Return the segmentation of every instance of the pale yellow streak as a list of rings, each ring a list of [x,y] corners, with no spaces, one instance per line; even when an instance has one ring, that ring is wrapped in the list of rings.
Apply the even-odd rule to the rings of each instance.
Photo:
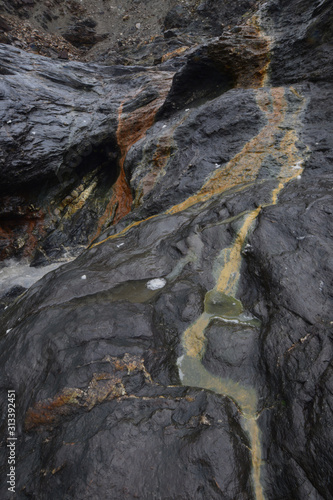
[[[159,216],[161,214],[157,214],[144,219],[145,220],[136,221],[127,226],[122,230],[121,231],[106,238],[90,246],[92,247],[89,248],[93,248],[97,246],[98,246],[106,241],[114,239],[119,237],[125,234],[132,228],[137,226],[146,221],[150,220]]]
[[[274,158],[279,166],[279,171],[276,176],[278,184],[271,192],[271,204],[276,205],[280,192],[287,183],[299,176],[302,172],[301,164],[303,160],[296,146],[298,138],[294,130],[287,130],[279,144],[277,144],[276,135],[286,116],[287,106],[283,87],[269,90],[262,89],[257,92],[257,103],[267,119],[267,125],[254,137],[242,149],[227,165],[216,170],[204,184],[200,190],[183,202],[168,209],[164,214],[176,214],[198,203],[206,202],[215,196],[231,189],[237,189],[256,180],[261,167],[268,155]],[[205,348],[205,331],[214,315],[204,312],[183,334],[182,341],[185,353],[181,366],[183,372],[183,384],[206,389],[231,397],[239,405],[244,417],[243,425],[250,437],[255,494],[257,500],[265,500],[260,480],[261,455],[260,432],[256,421],[257,397],[255,389],[228,379],[222,379],[211,374],[201,363]],[[242,261],[241,252],[251,226],[263,207],[259,207],[247,214],[232,246],[224,250],[224,263],[213,290],[232,296],[236,295]],[[117,238],[144,221],[138,221],[131,224],[121,231],[92,246],[96,246],[109,239]],[[304,102],[294,114],[295,123]],[[160,215],[155,215],[144,220],[150,220]],[[301,97],[292,89],[296,96]]]
[[[255,496],[256,500],[264,500],[264,495],[261,483],[260,482],[260,469],[262,464],[261,453],[260,432],[259,427],[255,418],[247,418],[244,415],[243,421],[243,425],[244,429],[248,432],[251,442],[251,453],[253,476],[253,480],[255,492]]]
[[[296,147],[297,135],[293,130],[286,132],[278,147],[274,136],[284,119],[286,108],[283,89],[277,89],[271,93],[272,101],[265,90],[258,94],[258,104],[265,113],[269,122],[256,138],[252,139],[234,159],[228,164],[226,168],[217,172],[207,181],[199,192],[181,204],[170,209],[168,213],[176,213],[187,208],[200,201],[206,201],[212,196],[211,191],[215,194],[236,186],[238,179],[243,183],[252,181],[256,178],[265,158],[269,154],[276,159],[280,167],[277,177],[278,186],[272,190],[271,204],[276,204],[278,200],[278,195],[286,184],[297,177],[302,173],[301,163],[302,159]],[[183,333],[183,345],[185,352],[185,359],[181,364],[184,384],[205,388],[221,394],[227,395],[234,399],[240,407],[244,417],[243,426],[249,435],[251,446],[251,454],[253,473],[253,480],[256,500],[264,500],[264,495],[260,479],[261,457],[260,431],[256,420],[257,400],[256,392],[254,388],[241,385],[231,380],[218,378],[210,373],[201,363],[206,341],[205,332],[213,315],[204,313]],[[219,275],[214,291],[218,291],[231,296],[235,296],[239,280],[242,259],[241,252],[250,228],[262,207],[260,206],[247,215],[236,237],[232,246],[224,250],[224,264]],[[227,182],[223,182],[225,176],[229,176]]]
[[[199,358],[203,353],[205,341],[205,330],[209,324],[211,318],[211,314],[204,313],[184,332],[182,341],[186,354],[190,357],[195,358]]]
[[[233,245],[229,250],[229,255],[227,261],[222,269],[216,285],[215,289],[228,295],[235,295],[239,279],[241,263],[242,259],[241,252],[247,234],[251,225],[258,215],[261,209],[261,206],[249,213],[236,237]]]

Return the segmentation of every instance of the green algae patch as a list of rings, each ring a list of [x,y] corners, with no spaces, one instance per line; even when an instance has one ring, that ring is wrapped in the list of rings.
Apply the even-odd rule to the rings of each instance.
[[[216,316],[220,316],[227,319],[238,319],[239,316],[244,310],[242,303],[234,297],[226,295],[225,293],[215,290],[211,290],[206,294],[205,299],[204,308],[206,313]]]

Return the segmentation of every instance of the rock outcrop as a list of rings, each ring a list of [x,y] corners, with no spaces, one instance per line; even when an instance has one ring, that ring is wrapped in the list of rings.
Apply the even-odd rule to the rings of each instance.
[[[78,255],[74,260],[51,271],[26,291],[19,287],[7,293],[3,300],[0,359],[1,405],[5,410],[1,422],[1,498],[13,498],[8,488],[8,390],[15,391],[15,498],[62,499],[157,499],[332,500],[332,371],[332,213],[333,109],[332,94],[332,8],[329,1],[271,0],[263,2],[165,2],[163,42],[155,38],[140,47],[118,47],[126,65],[101,66],[101,59],[113,61],[112,35],[97,42],[80,58],[100,57],[99,62],[57,61],[0,44],[2,119],[1,140],[1,258],[30,258],[32,265],[43,265]],[[122,23],[127,24],[140,2],[123,2]],[[16,2],[20,14],[41,5],[37,0],[29,6]],[[82,24],[100,35],[104,26]],[[7,17],[16,13],[5,3]]]
[[[152,123],[157,111],[164,101],[172,82],[173,72],[135,68],[86,66],[81,63],[57,62],[31,54],[29,61],[21,51],[7,46],[1,46],[2,68],[1,94],[2,98],[1,163],[2,229],[1,257],[32,256],[37,247],[34,264],[46,263],[49,258],[59,258],[72,248],[87,244],[108,225],[117,221],[129,212],[132,196],[123,173],[123,163],[128,149],[143,136]]]

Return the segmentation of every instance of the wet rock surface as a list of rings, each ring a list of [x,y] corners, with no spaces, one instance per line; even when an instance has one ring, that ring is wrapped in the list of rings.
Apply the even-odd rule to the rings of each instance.
[[[2,68],[1,93],[2,97],[1,162],[2,229],[1,258],[36,255],[35,264],[47,263],[49,259],[60,258],[74,246],[85,245],[106,225],[111,224],[118,211],[124,215],[123,206],[130,194],[126,181],[117,189],[115,182],[121,173],[121,157],[129,142],[139,138],[132,129],[132,121],[140,119],[142,110],[140,134],[144,134],[170,85],[173,72],[148,70],[138,67],[134,68],[90,66],[79,63],[57,62],[32,54],[28,60],[23,52],[3,44],[1,48]],[[138,98],[147,92],[147,87],[152,94],[147,103]],[[120,144],[117,136],[120,132],[128,134]],[[123,104],[131,103],[132,107],[121,112]],[[129,116],[125,125],[121,124],[122,115]],[[108,215],[107,220],[99,222],[107,209]],[[114,197],[112,209],[108,209],[109,199]],[[134,94],[138,95],[136,101],[132,102]]]
[[[117,33],[91,43],[91,37],[107,32],[82,1],[82,11],[75,14],[75,2],[58,3],[57,9],[73,10],[73,19],[64,14],[61,30],[77,34],[75,42],[86,58],[98,57],[100,62],[56,61],[0,44],[2,104],[1,155],[1,259],[16,256],[38,266],[78,257],[50,272],[30,287],[29,279],[7,286],[9,268],[2,267],[0,351],[1,443],[1,499],[13,498],[5,479],[8,472],[7,390],[16,390],[16,498],[196,499],[279,500],[332,500],[332,279],[332,188],[333,135],[330,2],[269,1],[265,3],[235,2],[164,2],[160,25],[156,23],[154,6],[150,25],[164,35],[139,48],[119,45],[116,53],[127,64],[140,61],[140,65],[100,65],[101,60],[112,62]],[[11,34],[8,16],[41,23],[41,1],[3,3],[0,29]],[[134,12],[147,12],[140,2],[118,2],[116,29],[133,29]],[[139,28],[152,35],[142,18],[134,18]],[[53,21],[44,16],[44,29],[52,33]]]

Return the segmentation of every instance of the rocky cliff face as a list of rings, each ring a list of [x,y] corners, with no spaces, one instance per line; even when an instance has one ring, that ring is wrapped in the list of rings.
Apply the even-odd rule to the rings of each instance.
[[[15,390],[15,498],[62,499],[179,499],[328,500],[333,498],[332,425],[332,163],[333,159],[332,46],[332,9],[330,1],[169,2],[81,2],[80,9],[72,2],[5,1],[1,13],[0,78],[1,104],[1,258],[29,259],[33,267],[76,259],[52,271],[28,289],[8,289],[2,298],[1,361],[2,498],[12,498],[8,482],[8,390]],[[27,43],[33,28],[35,39],[45,30],[45,44]],[[15,26],[25,27],[19,38]]]

